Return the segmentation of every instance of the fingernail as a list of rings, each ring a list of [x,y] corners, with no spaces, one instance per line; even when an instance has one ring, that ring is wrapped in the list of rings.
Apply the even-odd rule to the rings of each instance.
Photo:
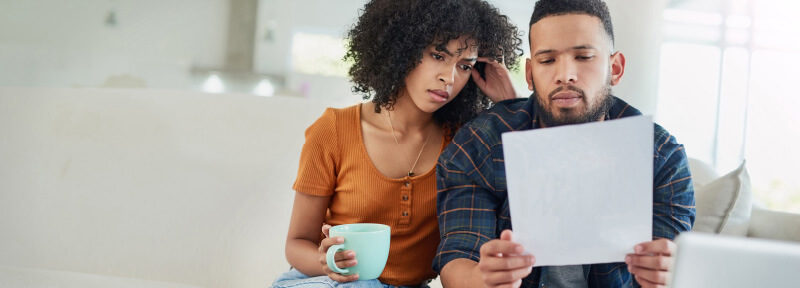
[[[631,258],[630,256],[626,256],[625,258],[625,262],[628,263],[630,263],[631,259]]]
[[[524,252],[524,248],[522,246],[518,245],[515,249],[516,253],[522,253]]]
[[[641,245],[636,245],[635,248],[635,252],[637,253],[641,253],[643,249]]]

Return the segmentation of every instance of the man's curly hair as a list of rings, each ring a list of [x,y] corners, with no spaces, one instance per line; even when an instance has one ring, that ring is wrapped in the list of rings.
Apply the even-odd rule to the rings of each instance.
[[[370,99],[376,104],[376,114],[383,108],[391,109],[400,91],[405,88],[405,78],[421,61],[425,48],[431,45],[446,45],[449,41],[465,35],[475,41],[479,49],[479,56],[502,58],[507,68],[515,70],[518,57],[523,54],[519,46],[522,42],[517,28],[493,6],[482,0],[373,0],[365,5],[357,22],[348,33],[349,48],[344,58],[354,63],[349,72],[353,85],[353,92],[362,95],[365,100]],[[457,97],[434,113],[434,120],[452,133],[459,127],[490,106],[491,102],[470,78]]]

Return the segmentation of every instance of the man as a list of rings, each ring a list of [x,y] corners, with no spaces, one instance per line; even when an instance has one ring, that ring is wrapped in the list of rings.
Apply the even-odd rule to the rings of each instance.
[[[625,59],[622,53],[613,51],[614,36],[608,9],[603,0],[538,0],[530,22],[530,44],[531,58],[526,61],[526,78],[533,95],[529,98],[504,101],[460,129],[453,141],[440,156],[437,168],[437,206],[441,241],[432,267],[441,274],[443,285],[452,287],[609,287],[663,287],[670,275],[668,270],[675,250],[672,240],[681,232],[690,230],[695,216],[693,188],[684,149],[668,132],[658,125],[654,127],[653,190],[644,193],[653,193],[653,240],[633,246],[624,263],[539,267],[534,270],[535,256],[528,254],[512,237],[507,194],[501,132],[535,129],[640,115],[639,111],[611,95],[611,86],[618,84],[624,72]],[[500,74],[487,72],[486,80],[473,73],[474,80],[486,93],[509,93],[507,78],[497,62],[488,62]]]

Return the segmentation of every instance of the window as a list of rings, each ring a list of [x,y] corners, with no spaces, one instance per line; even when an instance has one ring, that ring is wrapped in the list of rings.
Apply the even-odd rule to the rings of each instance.
[[[686,145],[688,156],[708,162],[722,174],[735,168],[742,160],[746,158],[755,200],[771,209],[800,213],[800,101],[795,82],[799,80],[793,70],[800,67],[800,38],[796,37],[800,23],[800,2],[776,0],[698,0],[694,1],[674,1],[663,13],[663,25],[664,41],[662,45],[656,120],[676,134],[679,141]]]
[[[323,34],[301,33],[295,33],[293,36],[291,50],[292,69],[296,72],[313,75],[332,76],[347,77],[348,70],[352,63],[347,63],[342,60],[346,52],[345,40],[339,37]]]

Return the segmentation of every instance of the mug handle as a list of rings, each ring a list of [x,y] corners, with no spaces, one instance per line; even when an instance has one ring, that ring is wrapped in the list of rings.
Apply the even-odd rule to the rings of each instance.
[[[349,269],[343,269],[336,266],[335,259],[335,255],[338,251],[343,250],[344,250],[344,245],[342,244],[336,244],[331,246],[330,246],[328,250],[327,249],[326,260],[327,264],[330,269],[335,272],[341,274],[345,274],[350,272]]]

